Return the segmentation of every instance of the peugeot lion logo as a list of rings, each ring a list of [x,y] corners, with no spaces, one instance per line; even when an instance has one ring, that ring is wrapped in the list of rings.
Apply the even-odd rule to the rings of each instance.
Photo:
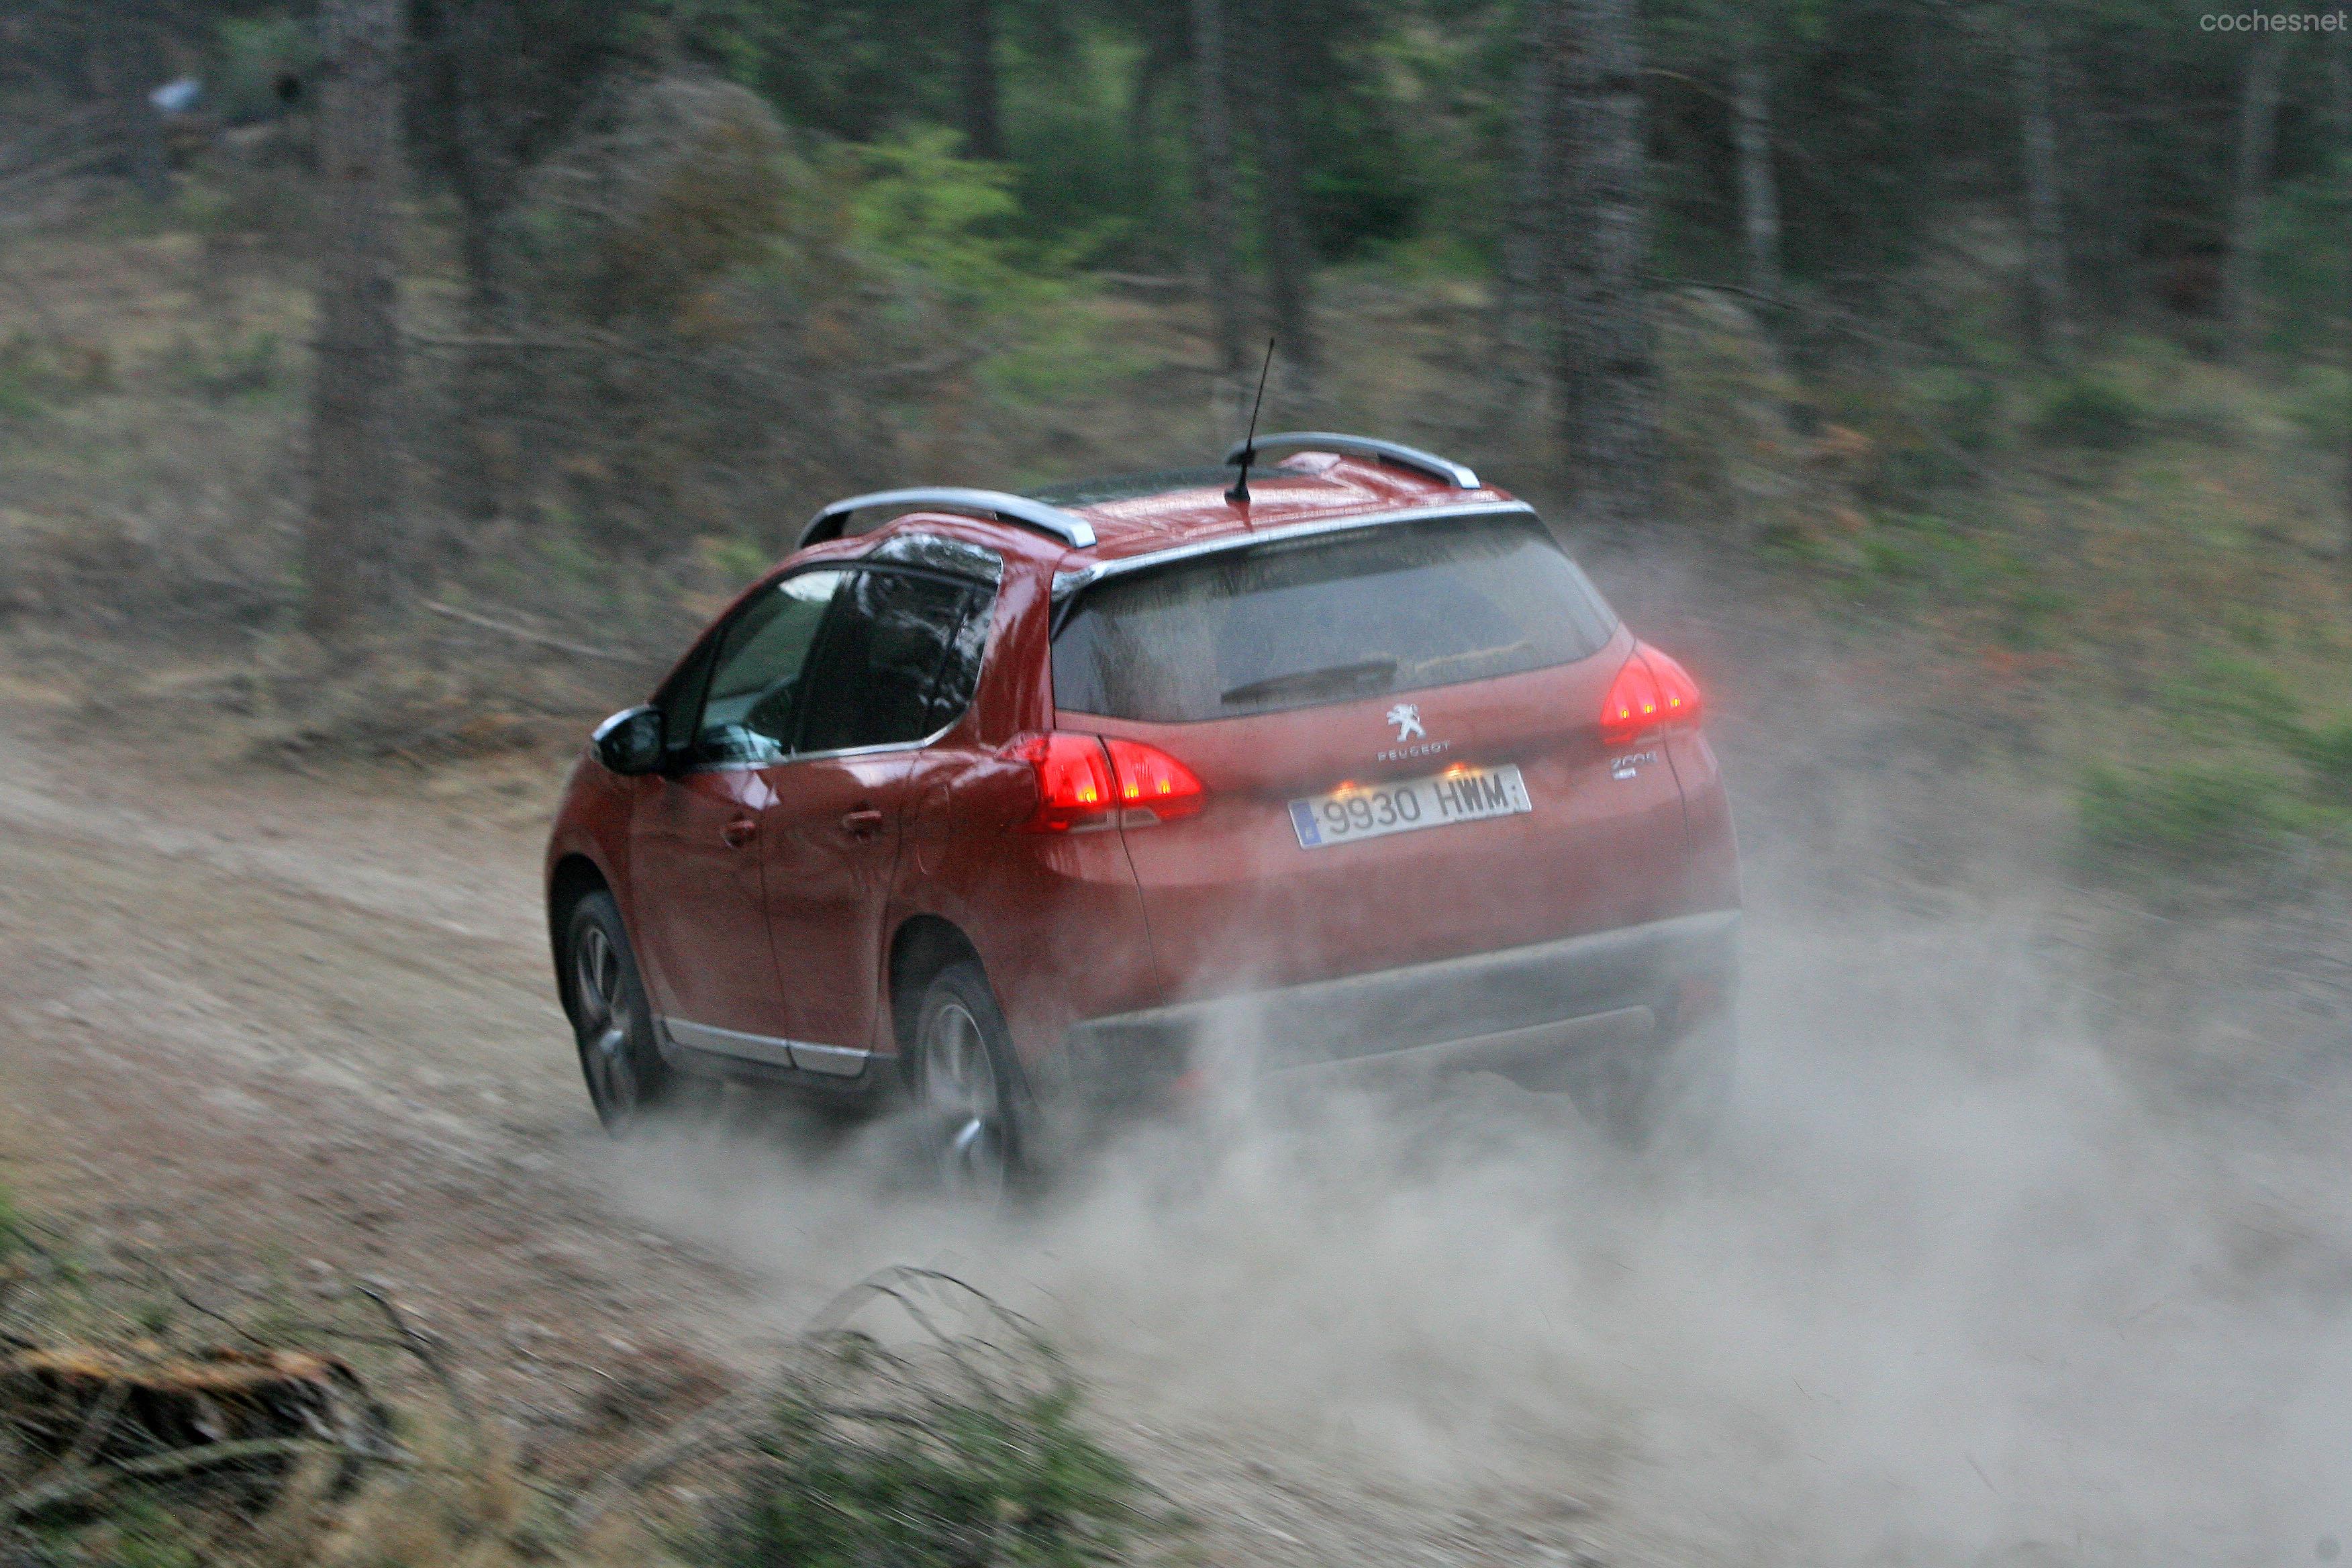
[[[1397,742],[1401,744],[1413,737],[1426,735],[1416,704],[1400,703],[1391,707],[1386,717],[1385,722],[1398,727]]]

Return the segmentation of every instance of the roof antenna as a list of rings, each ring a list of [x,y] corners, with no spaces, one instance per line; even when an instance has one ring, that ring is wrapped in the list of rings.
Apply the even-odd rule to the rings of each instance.
[[[1232,504],[1247,506],[1251,500],[1248,485],[1248,473],[1255,458],[1254,441],[1267,376],[1276,341],[1270,337],[1257,388],[1247,436],[1241,453],[1239,472],[1235,484],[1226,492],[1225,499]]]

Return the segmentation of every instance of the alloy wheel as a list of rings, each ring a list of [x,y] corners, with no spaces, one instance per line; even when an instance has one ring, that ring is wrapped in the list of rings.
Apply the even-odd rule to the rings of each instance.
[[[583,931],[574,952],[574,984],[583,1067],[596,1107],[609,1125],[619,1125],[632,1118],[639,1100],[639,1085],[631,1049],[633,1016],[624,980],[620,956],[604,930],[592,923]]]
[[[919,1092],[922,1110],[933,1131],[942,1184],[957,1193],[993,1202],[1004,1192],[1008,1154],[1003,1098],[1000,1078],[978,1021],[961,1002],[951,997],[931,1012],[922,1044]]]

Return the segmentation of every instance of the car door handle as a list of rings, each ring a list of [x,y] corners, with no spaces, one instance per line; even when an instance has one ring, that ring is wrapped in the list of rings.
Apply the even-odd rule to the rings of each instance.
[[[842,828],[853,838],[867,838],[878,832],[885,823],[885,813],[876,808],[859,808],[845,814],[841,820]]]
[[[719,830],[719,837],[729,847],[741,847],[757,837],[759,826],[756,820],[749,817],[739,817],[729,822]]]

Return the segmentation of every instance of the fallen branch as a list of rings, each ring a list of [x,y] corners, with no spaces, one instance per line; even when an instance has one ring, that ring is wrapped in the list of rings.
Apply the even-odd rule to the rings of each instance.
[[[386,1294],[369,1285],[355,1282],[353,1288],[376,1305],[404,1345],[424,1364],[439,1384],[466,1430],[470,1457],[478,1466],[487,1458],[488,1451],[479,1414],[426,1334],[414,1327]]]

